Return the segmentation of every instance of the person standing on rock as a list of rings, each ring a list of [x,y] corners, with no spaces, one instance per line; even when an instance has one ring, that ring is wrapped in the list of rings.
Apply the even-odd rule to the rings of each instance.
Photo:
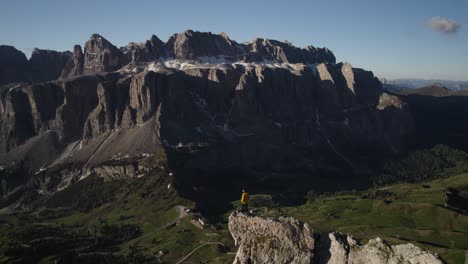
[[[248,213],[248,205],[249,195],[244,188],[243,190],[242,188],[241,203],[242,207],[241,211],[245,213]]]

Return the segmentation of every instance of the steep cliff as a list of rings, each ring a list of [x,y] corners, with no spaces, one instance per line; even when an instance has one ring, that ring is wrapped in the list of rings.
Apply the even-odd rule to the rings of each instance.
[[[61,52],[50,50],[38,49],[34,49],[29,60],[26,57],[24,53],[11,46],[0,45],[0,85],[13,83],[16,82],[33,82],[37,83],[54,80],[58,79],[70,58],[73,56],[69,51]]]
[[[412,117],[405,103],[395,96],[386,93],[371,72],[354,68],[350,64],[336,63],[334,55],[329,50],[310,47],[303,49],[295,47],[289,43],[263,39],[241,44],[230,39],[227,35],[188,31],[175,35],[165,44],[154,35],[145,43],[132,43],[120,49],[96,33],[86,42],[83,54],[80,46],[75,46],[73,54],[43,53],[69,59],[54,68],[54,77],[63,64],[60,80],[33,84],[21,83],[2,86],[0,97],[0,164],[11,162],[22,163],[25,156],[14,150],[48,132],[52,132],[58,136],[57,148],[53,148],[54,158],[39,159],[40,168],[71,167],[84,177],[100,164],[118,157],[141,158],[143,154],[151,154],[157,149],[187,153],[183,159],[168,157],[188,169],[213,170],[229,168],[252,169],[265,171],[303,169],[319,156],[318,150],[325,149],[348,168],[355,169],[353,150],[361,148],[361,155],[374,155],[369,149],[377,149],[386,153],[396,153],[405,147],[401,140],[412,132]],[[46,187],[53,191],[61,183],[59,179]],[[38,54],[33,61],[40,59]]]
[[[106,72],[118,70],[128,62],[121,51],[106,39],[98,34],[93,34],[89,40],[86,43],[84,47],[84,73]]]
[[[82,49],[80,45],[75,45],[73,50],[73,54],[72,56],[67,62],[61,73],[60,79],[76,76],[83,74],[84,70],[84,55]]]
[[[32,53],[31,57],[29,61],[29,65],[31,74],[31,80],[38,83],[58,79],[60,76],[67,63],[72,57],[72,53],[68,51],[63,52],[59,52],[51,50],[44,50],[35,48]]]
[[[26,56],[22,52],[18,50],[14,47],[5,45],[0,45],[0,85],[6,84],[14,82],[23,81],[27,79],[28,66],[28,62]]]

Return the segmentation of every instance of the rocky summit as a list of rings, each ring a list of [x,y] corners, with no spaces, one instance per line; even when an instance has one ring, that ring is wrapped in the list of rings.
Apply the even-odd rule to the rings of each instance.
[[[292,218],[280,218],[276,219],[252,216],[239,213],[232,213],[229,218],[229,229],[238,247],[235,259],[233,263],[244,264],[250,263],[254,264],[267,263],[285,263],[305,264],[312,263],[345,264],[362,264],[371,263],[375,264],[408,263],[442,264],[443,263],[437,255],[410,244],[395,245],[391,246],[379,238],[371,239],[366,245],[361,245],[350,236],[335,232],[315,235],[316,240],[310,226]]]
[[[154,35],[145,43],[135,43],[119,48],[100,35],[94,33],[81,49],[81,45],[75,45],[72,52],[56,52],[37,49],[29,60],[13,47],[1,46],[0,51],[1,60],[10,62],[11,67],[1,68],[0,113],[0,164],[10,172],[19,173],[21,180],[7,181],[2,186],[2,195],[8,195],[27,182],[42,193],[53,192],[89,175],[108,162],[135,164],[159,150],[168,153],[185,153],[182,166],[178,157],[167,155],[170,165],[174,162],[188,170],[246,169],[265,172],[294,170],[309,166],[311,161],[324,158],[323,149],[349,171],[358,168],[353,151],[360,148],[360,155],[371,156],[377,151],[392,154],[398,153],[405,148],[403,139],[412,133],[413,120],[407,104],[398,97],[385,92],[379,81],[370,71],[354,68],[349,63],[337,63],[331,50],[309,46],[301,49],[287,42],[258,38],[246,43],[239,43],[222,34],[189,31],[171,36],[165,43]],[[136,169],[129,175],[138,175],[141,167],[131,165]]]

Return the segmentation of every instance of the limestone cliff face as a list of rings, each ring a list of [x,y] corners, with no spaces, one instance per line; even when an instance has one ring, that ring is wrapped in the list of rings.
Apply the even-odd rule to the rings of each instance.
[[[63,79],[81,75],[116,71],[125,66],[132,68],[141,64],[161,60],[175,59],[180,60],[201,60],[224,59],[230,61],[262,62],[297,63],[313,64],[318,63],[335,63],[336,59],[332,52],[326,48],[318,48],[311,46],[303,48],[298,48],[287,42],[257,38],[248,43],[238,43],[230,38],[224,33],[216,34],[188,30],[181,33],[175,34],[165,43],[153,34],[146,42],[139,43],[131,42],[126,46],[118,48],[102,36],[94,33],[84,45],[84,52],[80,45],[75,45],[72,52],[60,52],[49,50],[35,49],[29,62],[23,53],[10,46],[0,46],[0,56],[2,63],[0,67],[0,84],[7,84],[12,82],[23,81],[40,82],[54,80],[59,78]]]
[[[153,127],[151,140],[166,147],[193,145],[203,145],[205,150],[191,157],[186,165],[192,168],[274,168],[301,167],[304,158],[299,155],[298,148],[327,145],[343,159],[348,160],[340,151],[367,145],[378,145],[390,152],[400,149],[400,138],[411,132],[412,119],[405,104],[399,98],[384,93],[379,83],[370,72],[352,68],[350,64],[319,64],[313,67],[303,64],[296,64],[279,67],[259,64],[215,67],[195,67],[179,70],[163,67],[130,74],[116,73],[85,75],[35,85],[21,84],[5,87],[1,96],[0,146],[4,154],[25,143],[27,139],[38,136],[49,130],[56,132],[64,146],[81,139],[83,146],[131,129],[148,124]],[[86,154],[74,155],[84,162],[95,156],[91,150]],[[130,143],[126,143],[123,152],[133,156],[141,153],[134,153]],[[129,137],[128,142],[138,139]]]
[[[254,61],[274,61],[282,63],[304,63],[308,64],[324,62],[335,63],[336,59],[332,52],[325,48],[317,48],[312,46],[308,46],[304,48],[298,48],[289,43],[272,40],[257,38],[250,42],[246,43],[238,43],[230,39],[225,33],[217,34],[189,30],[182,33],[173,35],[165,45],[167,52],[166,54],[177,59],[187,60],[191,60],[209,57],[214,58],[221,57],[233,60]]]
[[[58,79],[61,75],[61,74],[67,63],[72,57],[72,53],[68,51],[63,52],[59,52],[51,50],[44,50],[35,48],[32,53],[31,57],[29,61],[29,70],[31,75],[30,79],[37,83]]]
[[[39,49],[35,48],[32,53],[31,58],[27,60],[26,56],[20,51],[15,48],[10,46],[0,45],[0,85],[16,82],[31,82],[38,83],[46,81],[55,80],[60,77],[62,71],[65,67],[68,61],[73,56],[69,51],[61,52],[50,50]]]
[[[129,62],[125,58],[125,57],[121,51],[106,39],[98,34],[93,34],[90,39],[86,43],[84,49],[84,73],[106,72],[118,70],[123,66]]]
[[[313,237],[312,230],[308,225],[291,218],[284,218],[274,219],[248,216],[240,213],[232,213],[229,218],[229,229],[238,247],[237,253],[233,263],[245,264],[250,263],[254,264],[269,263],[299,263],[303,264],[312,263],[345,264],[364,264],[371,263],[375,264],[408,263],[443,264],[442,260],[435,254],[411,244],[394,245],[390,246],[380,238],[372,239],[365,245],[360,245],[350,236],[334,232],[321,234],[316,241]]]
[[[251,43],[245,44],[245,49],[249,50],[246,58],[250,60],[263,60],[276,61],[288,63],[304,63],[308,64],[324,62],[335,63],[336,61],[335,57],[332,52],[325,48],[317,48],[312,46],[308,46],[304,48],[298,48],[289,43],[266,39],[256,38]]]
[[[166,44],[166,48],[168,51],[169,56],[184,60],[191,60],[203,57],[208,57],[227,56],[233,57],[237,55],[239,46],[236,42],[230,40],[228,36],[224,34],[219,35],[210,33],[200,32],[196,32],[189,30],[182,33],[173,35]]]
[[[111,79],[98,83],[97,90],[98,104],[87,117],[84,127],[83,138],[88,139],[102,134],[122,126],[125,127],[131,127],[133,120],[124,121],[124,113],[129,102],[129,95],[130,77],[118,80]]]
[[[21,81],[25,81],[27,79],[27,75],[28,61],[24,53],[23,53],[12,46],[0,45],[0,85]]]
[[[84,72],[84,55],[82,49],[80,45],[75,45],[73,50],[73,54],[63,69],[60,78],[62,79],[70,77],[82,75]]]
[[[302,49],[285,42],[261,39],[241,44],[230,39],[225,35],[188,31],[175,35],[165,44],[154,35],[145,43],[134,43],[120,50],[100,35],[95,34],[86,42],[83,54],[80,46],[76,46],[66,65],[59,80],[42,83],[16,83],[0,87],[0,164],[15,161],[19,164],[25,156],[12,151],[50,131],[58,138],[56,160],[41,160],[41,166],[52,167],[67,164],[80,164],[83,174],[91,171],[98,164],[122,155],[131,158],[154,152],[158,147],[169,149],[190,149],[184,167],[195,169],[254,168],[264,170],[304,168],[313,157],[305,156],[303,151],[310,152],[325,148],[352,167],[352,162],[346,154],[356,148],[378,147],[387,153],[397,152],[402,148],[401,139],[412,132],[412,118],[407,106],[400,98],[386,93],[371,72],[354,68],[349,64],[336,63],[333,55],[329,50],[310,47]]]

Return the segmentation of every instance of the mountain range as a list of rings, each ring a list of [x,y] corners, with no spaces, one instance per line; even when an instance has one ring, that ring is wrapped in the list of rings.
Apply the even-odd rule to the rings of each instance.
[[[388,85],[392,86],[401,87],[400,89],[414,89],[423,87],[431,85],[435,83],[439,83],[453,91],[461,91],[468,90],[468,81],[456,81],[450,80],[428,79],[394,79],[392,80],[384,78],[380,78],[380,79],[384,86]]]
[[[377,153],[395,154],[405,149],[404,138],[413,132],[412,117],[406,103],[399,98],[384,91],[380,82],[370,71],[354,68],[348,63],[338,63],[330,49],[314,47],[298,48],[286,42],[258,38],[248,43],[238,43],[223,34],[187,31],[174,35],[165,43],[153,35],[146,43],[130,43],[127,47],[117,48],[102,36],[94,33],[82,48],[76,44],[72,53],[36,50],[29,61],[12,47],[0,47],[10,63],[6,69],[11,73],[2,75],[2,83],[15,81],[1,87],[0,160],[3,168],[20,176],[2,185],[2,196],[10,195],[26,183],[41,194],[53,193],[93,173],[113,177],[122,173],[135,178],[150,168],[143,166],[141,161],[154,157],[156,152],[164,153],[170,167],[180,171],[178,175],[190,175],[200,171],[217,174],[221,170],[245,170],[256,176],[248,179],[262,179],[262,175],[289,174],[300,169],[323,170],[331,163],[346,170],[359,171],[366,162],[362,159]],[[34,65],[42,65],[40,75]],[[108,163],[118,164],[109,169]]]
[[[82,45],[74,45],[72,53],[35,49],[30,59],[14,47],[0,45],[0,262],[109,263],[181,263],[192,257],[196,262],[225,263],[235,257],[240,264],[258,258],[260,263],[299,257],[301,263],[340,263],[357,262],[388,263],[402,258],[441,264],[439,256],[413,245],[392,246],[374,236],[378,235],[398,243],[411,241],[442,254],[445,260],[458,260],[466,248],[466,176],[468,120],[468,97],[441,84],[433,84],[415,90],[401,89],[393,82],[381,81],[370,71],[339,62],[330,49],[311,46],[299,48],[288,42],[259,38],[241,44],[223,34],[188,30],[173,35],[165,42],[153,35],[145,42],[118,47],[99,34],[94,34]],[[236,206],[240,190],[247,188],[251,193],[252,212],[262,217],[234,213],[227,219]],[[366,244],[333,230],[350,231],[371,240]],[[270,218],[286,214],[312,224],[314,229],[292,218]],[[210,245],[216,245],[216,250],[202,250]]]

